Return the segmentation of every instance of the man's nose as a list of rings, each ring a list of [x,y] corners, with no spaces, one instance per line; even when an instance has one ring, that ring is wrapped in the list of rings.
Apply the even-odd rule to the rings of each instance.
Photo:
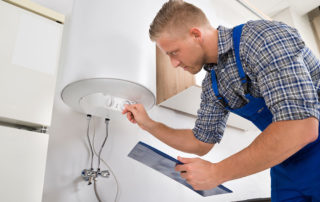
[[[174,58],[170,57],[171,62],[174,67],[180,67],[178,66],[182,63],[180,61]]]

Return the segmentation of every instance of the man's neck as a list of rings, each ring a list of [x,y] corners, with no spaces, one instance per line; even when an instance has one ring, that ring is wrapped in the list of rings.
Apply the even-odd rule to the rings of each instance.
[[[218,30],[214,28],[210,28],[212,29],[209,29],[205,37],[204,44],[204,48],[206,56],[206,63],[217,63],[218,59]]]

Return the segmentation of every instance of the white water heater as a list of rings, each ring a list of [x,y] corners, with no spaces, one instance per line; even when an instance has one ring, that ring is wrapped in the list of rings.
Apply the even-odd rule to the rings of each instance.
[[[112,3],[110,1],[100,0],[93,2],[89,0],[75,0],[72,15],[67,19],[65,33],[65,50],[63,54],[62,77],[62,84],[61,88],[65,87],[61,94],[63,101],[77,111],[84,113],[90,113],[97,116],[108,116],[115,111],[119,111],[123,108],[123,104],[142,103],[149,110],[155,103],[156,76],[154,43],[151,42],[148,35],[148,30],[156,11],[151,10],[144,13],[135,12],[131,9],[136,2],[122,0]],[[151,2],[144,0],[141,4],[151,4]]]

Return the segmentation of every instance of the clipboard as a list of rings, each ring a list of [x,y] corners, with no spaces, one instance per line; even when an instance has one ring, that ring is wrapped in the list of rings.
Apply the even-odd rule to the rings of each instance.
[[[191,185],[189,185],[185,179],[180,176],[180,172],[175,171],[174,169],[177,164],[184,164],[176,159],[160,151],[147,144],[140,141],[135,146],[127,156],[136,160],[145,165],[158,171],[176,181],[194,191],[204,197],[209,196],[228,193],[232,192],[231,190],[222,185],[209,190],[204,190],[200,191],[198,190],[194,190]]]

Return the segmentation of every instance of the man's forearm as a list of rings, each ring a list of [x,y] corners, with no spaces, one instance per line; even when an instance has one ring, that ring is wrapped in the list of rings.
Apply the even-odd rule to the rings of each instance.
[[[298,151],[306,145],[316,139],[318,131],[318,120],[314,118],[308,118],[308,119],[293,121],[284,121],[273,123],[253,141],[251,145],[241,151],[222,161],[217,164],[218,174],[222,183],[230,180],[235,179],[253,174],[274,166],[280,163]]]
[[[191,129],[174,129],[167,126],[163,124],[158,122],[152,121],[146,129],[147,131],[153,135],[158,139],[168,145],[176,149],[184,152],[191,153],[199,155],[203,155],[207,153],[213,146],[214,145],[210,144],[204,143],[195,138],[195,137]]]

